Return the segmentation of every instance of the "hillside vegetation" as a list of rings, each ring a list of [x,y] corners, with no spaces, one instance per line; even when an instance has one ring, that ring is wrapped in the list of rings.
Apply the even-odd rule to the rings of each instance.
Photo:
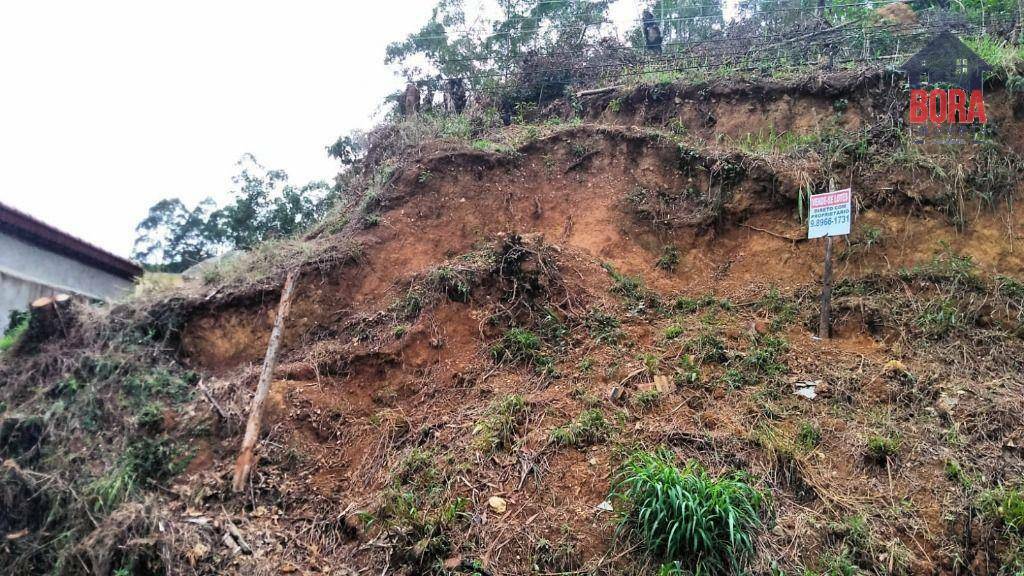
[[[988,125],[959,144],[917,144],[906,126],[906,86],[898,74],[875,63],[825,70],[816,62],[778,74],[724,69],[700,80],[681,73],[612,83],[590,79],[549,100],[516,106],[506,125],[499,105],[393,116],[373,131],[337,179],[337,203],[301,234],[269,241],[204,266],[181,282],[152,283],[124,302],[101,308],[79,304],[55,333],[13,335],[0,352],[0,574],[790,574],[1020,574],[1024,569],[1024,219],[1017,208],[1024,171],[1024,103],[1015,44],[988,38],[1003,67],[987,80]],[[256,466],[246,493],[231,492],[232,473],[285,274],[301,271],[264,419]],[[852,187],[856,199],[854,232],[836,243],[831,339],[816,340],[823,244],[805,239],[808,196],[832,187]]]

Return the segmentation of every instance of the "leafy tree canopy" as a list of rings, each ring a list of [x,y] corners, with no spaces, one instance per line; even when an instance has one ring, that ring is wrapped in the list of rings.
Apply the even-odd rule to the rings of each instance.
[[[324,214],[336,197],[337,191],[325,182],[313,182],[300,186],[292,185],[285,171],[267,169],[250,154],[245,154],[238,163],[239,172],[232,180],[235,187],[231,192],[231,201],[219,208],[213,200],[207,198],[191,209],[178,199],[164,199],[152,206],[148,215],[136,228],[137,236],[133,257],[152,269],[169,272],[179,272],[210,257],[231,249],[248,249],[265,240],[290,236],[306,228]]]
[[[497,9],[491,17],[468,18],[463,0],[439,0],[429,21],[418,31],[387,47],[385,64],[400,64],[408,77],[419,71],[416,62],[425,62],[442,77],[451,78],[477,76],[477,80],[469,79],[476,88],[497,84],[500,74],[509,72],[529,52],[568,51],[600,35],[607,22],[607,11],[611,0],[496,0]],[[431,88],[440,88],[436,75],[424,81]]]

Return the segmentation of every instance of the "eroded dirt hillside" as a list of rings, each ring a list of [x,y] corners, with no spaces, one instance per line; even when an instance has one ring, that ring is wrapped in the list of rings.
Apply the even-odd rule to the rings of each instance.
[[[304,240],[281,243],[224,264],[183,288],[140,298],[102,313],[82,310],[61,336],[3,358],[2,492],[5,569],[14,574],[53,569],[65,573],[218,574],[322,573],[641,574],[671,570],[670,560],[648,550],[630,528],[631,500],[610,496],[637,453],[669,454],[680,463],[691,459],[717,479],[736,473],[767,497],[751,532],[753,573],[999,574],[1020,568],[1015,511],[1021,503],[1024,275],[1021,236],[1020,96],[998,91],[991,95],[992,134],[958,147],[918,147],[905,134],[897,93],[881,74],[785,84],[642,87],[551,107],[505,128],[467,119],[468,130],[414,117],[378,133],[360,177],[360,193]],[[274,382],[251,490],[240,497],[230,492],[230,474],[285,269],[303,269]],[[853,188],[858,202],[854,235],[837,243],[833,340],[815,341],[822,243],[806,240],[799,207],[831,182]]]

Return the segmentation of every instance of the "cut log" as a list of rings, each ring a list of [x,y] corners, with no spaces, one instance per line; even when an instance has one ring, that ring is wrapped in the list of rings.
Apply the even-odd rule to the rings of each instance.
[[[29,325],[24,335],[18,345],[18,352],[32,352],[42,343],[54,337],[65,337],[74,317],[70,310],[73,298],[67,294],[57,294],[57,295],[38,298],[31,303],[29,313]]]
[[[297,268],[288,273],[282,291],[276,319],[270,337],[266,354],[254,397],[252,401],[245,434],[240,453],[236,462],[233,481],[233,490],[238,493],[244,490],[253,465],[254,451],[260,432],[265,401],[268,394],[277,359],[277,355],[281,340],[285,321],[288,315],[298,272]]]

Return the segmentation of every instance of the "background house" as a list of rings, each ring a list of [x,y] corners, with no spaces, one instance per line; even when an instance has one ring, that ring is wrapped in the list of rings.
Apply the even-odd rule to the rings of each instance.
[[[925,85],[948,85],[962,88],[968,91],[983,89],[984,74],[992,70],[992,66],[979,56],[949,31],[943,31],[934,37],[930,42],[903,65],[902,69],[907,75],[909,85],[916,88]]]
[[[11,310],[24,310],[31,301],[39,297],[61,293],[75,294],[98,300],[109,300],[125,294],[132,289],[134,279],[142,275],[142,269],[134,263],[105,251],[46,224],[26,214],[0,203],[0,332],[7,327]]]

